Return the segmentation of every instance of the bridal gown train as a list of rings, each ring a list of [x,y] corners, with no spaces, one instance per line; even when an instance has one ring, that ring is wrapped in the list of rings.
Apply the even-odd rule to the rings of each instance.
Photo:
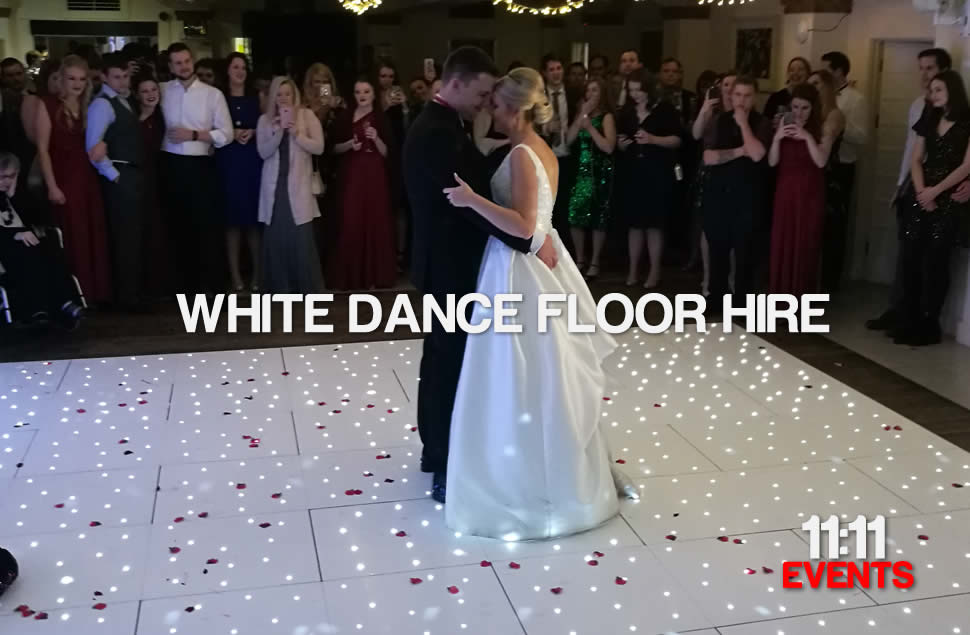
[[[619,503],[607,442],[599,424],[606,382],[602,362],[618,345],[610,335],[600,330],[590,334],[568,333],[566,318],[550,318],[546,334],[537,332],[538,296],[543,293],[576,294],[579,323],[595,324],[595,300],[551,223],[555,195],[541,161],[531,148],[523,144],[512,150],[527,152],[535,164],[539,185],[537,226],[549,234],[560,258],[557,266],[551,270],[537,257],[515,251],[494,237],[489,239],[480,269],[477,291],[491,298],[500,293],[523,294],[514,323],[523,324],[523,333],[496,333],[493,328],[468,336],[452,419],[447,478],[446,522],[450,529],[466,534],[510,540],[533,540],[564,536],[588,530],[608,521],[618,513]],[[510,152],[491,181],[494,200],[505,207],[511,204]],[[494,316],[491,310],[476,305],[471,324]]]

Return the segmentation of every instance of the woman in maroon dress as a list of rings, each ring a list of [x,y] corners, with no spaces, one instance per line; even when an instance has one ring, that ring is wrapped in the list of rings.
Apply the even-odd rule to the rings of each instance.
[[[346,111],[337,123],[335,133],[335,151],[341,158],[338,174],[339,200],[339,237],[328,262],[327,287],[338,290],[388,288],[396,282],[397,265],[388,163],[390,136],[388,126],[379,108],[375,108],[375,89],[369,81],[359,80],[354,87],[356,107]]]
[[[85,139],[86,114],[91,92],[86,61],[78,55],[65,56],[58,73],[60,84],[59,94],[41,97],[44,108],[37,108],[35,127],[38,144],[38,155],[55,221],[62,230],[68,264],[80,283],[85,297],[96,302],[110,302],[111,295],[106,223],[98,176],[86,152]]]
[[[791,111],[777,130],[769,154],[769,165],[778,168],[772,227],[769,292],[798,295],[817,292],[825,197],[824,169],[832,146],[830,135],[822,135],[820,95],[812,85],[802,84],[792,90]]]

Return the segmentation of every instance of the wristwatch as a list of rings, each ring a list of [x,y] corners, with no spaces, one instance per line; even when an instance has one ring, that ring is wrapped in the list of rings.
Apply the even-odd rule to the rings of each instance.
[[[193,131],[192,136],[192,140],[194,141],[198,141],[198,131]]]

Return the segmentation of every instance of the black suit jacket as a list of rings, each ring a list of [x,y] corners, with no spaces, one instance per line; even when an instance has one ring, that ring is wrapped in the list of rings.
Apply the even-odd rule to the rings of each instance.
[[[458,208],[451,205],[443,192],[444,188],[457,186],[454,176],[455,172],[480,195],[491,198],[490,175],[485,166],[485,159],[465,132],[457,111],[430,101],[410,128],[404,148],[403,161],[405,184],[412,212],[413,235],[411,273],[412,281],[421,293],[430,293],[438,296],[452,293],[460,295],[474,293],[488,235],[494,235],[512,248],[524,253],[530,253],[531,241],[511,236],[499,230],[470,208]]]

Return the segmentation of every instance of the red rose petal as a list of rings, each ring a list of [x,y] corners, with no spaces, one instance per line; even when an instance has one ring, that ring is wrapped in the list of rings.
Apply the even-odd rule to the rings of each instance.
[[[271,526],[271,523],[265,522],[261,524],[258,526],[265,529]]]
[[[169,551],[172,555],[180,553],[181,549],[177,547],[171,547],[170,546]]]
[[[280,375],[287,376],[291,373],[287,372],[289,371],[285,371],[281,373],[282,374]]]
[[[611,401],[610,397],[603,397],[603,401],[607,402]]]
[[[391,455],[389,454],[385,454],[381,455],[377,455],[376,458],[378,460],[382,460],[391,458]]]
[[[333,414],[338,414],[342,412],[341,410],[337,409],[332,411]]]
[[[952,487],[957,488],[963,488],[964,486],[964,484],[960,483],[954,483],[953,482]]]
[[[744,544],[742,539],[734,539],[734,544]]]
[[[620,586],[625,585],[627,584],[627,580],[618,576],[615,579],[615,583]]]
[[[894,425],[894,430],[900,431],[902,430],[901,426],[897,426],[899,425],[895,426]]]
[[[125,407],[128,405],[125,403],[122,403],[118,404],[118,407]]]
[[[37,614],[34,618],[36,620],[47,620],[48,618],[48,614],[44,612],[42,612]]]
[[[745,571],[746,574],[751,575],[757,574],[755,570],[750,568],[746,568]]]
[[[256,380],[254,378],[250,378],[246,380],[248,381],[246,382],[252,382]]]
[[[197,515],[200,518],[207,518],[208,516],[208,512],[203,512]]]
[[[176,517],[174,520],[175,523],[180,523],[185,521],[184,517]]]
[[[716,539],[722,542],[729,542],[729,540],[730,540],[728,536],[720,536]]]
[[[458,594],[460,591],[458,587],[454,586],[450,586],[447,590],[452,594]]]
[[[391,479],[389,478],[384,480],[385,483],[393,483],[395,482],[394,479]]]
[[[662,406],[661,404],[657,403],[656,403],[652,406],[655,408],[661,408]]]
[[[54,507],[58,509],[64,508],[65,504],[63,503],[59,503],[54,506]]]
[[[770,574],[773,573],[773,569],[766,567],[762,567],[762,571],[766,574]]]
[[[239,490],[243,490],[247,488],[246,484],[242,483],[240,483],[236,485],[236,489]]]
[[[143,405],[147,404],[147,401],[145,400],[140,399],[138,402],[141,405]]]
[[[103,593],[99,591],[95,591],[94,594],[96,597],[100,597],[103,596]]]
[[[211,565],[217,564],[218,562],[218,560],[213,558],[214,559],[208,559],[206,563],[206,564]]]
[[[369,471],[365,471],[364,473],[363,471],[363,476],[368,477],[374,476],[373,475],[373,473]]]
[[[420,578],[410,578],[410,582],[412,585],[416,585],[421,583],[424,581]]]
[[[891,426],[887,425],[886,425],[882,428],[887,431],[888,431],[892,429]]]
[[[185,608],[185,612],[190,613],[194,612],[195,608],[194,606],[190,606]]]
[[[402,530],[403,531],[398,531],[396,534],[397,537],[403,537],[407,536],[406,532]]]
[[[278,499],[282,498],[282,493],[274,493],[271,498],[276,499]]]
[[[918,538],[919,540],[924,541],[928,541],[929,539],[929,537],[925,535],[919,535]]]
[[[95,610],[103,610],[107,607],[105,603],[97,603],[99,604],[95,604],[92,608]]]
[[[355,495],[356,490],[346,490],[345,493],[346,496],[351,496]]]
[[[118,441],[118,444],[127,444],[129,441],[126,439],[122,439]]]
[[[29,606],[27,605],[20,605],[15,609],[15,612],[23,612],[29,610]]]
[[[509,568],[517,570],[521,568],[521,565],[513,561],[509,563]]]
[[[76,413],[82,413],[80,414],[86,413],[86,410],[82,408],[81,409],[77,409]]]
[[[249,440],[253,438],[249,435],[244,435],[243,434],[242,439],[247,440]]]
[[[586,563],[590,566],[598,566],[598,564],[599,564],[597,560],[590,560]]]
[[[374,405],[372,404],[367,404],[366,407],[367,408],[369,409],[374,408]]]
[[[326,429],[326,426],[322,425],[318,425],[315,427],[319,430]]]
[[[318,406],[322,406],[326,405],[326,402],[322,401],[320,401],[319,403],[318,401]]]
[[[22,617],[25,618],[30,617],[30,616],[35,614],[35,611],[31,610],[27,610],[22,612],[21,613]]]
[[[620,464],[626,464],[626,461],[623,459],[619,459],[615,461],[617,462],[615,463]]]
[[[668,540],[674,541],[677,539],[676,535],[671,534],[664,537]]]
[[[416,427],[412,427],[411,426],[410,431],[415,432],[419,429]]]
[[[601,552],[597,551],[596,551],[592,554],[597,558],[601,558],[605,557],[605,554]]]
[[[253,443],[249,445],[249,448],[259,448],[259,444],[255,443]]]
[[[485,568],[489,567],[493,564],[490,561],[484,560],[480,562],[480,566],[483,568]]]
[[[96,527],[101,526],[101,523],[98,521],[93,521],[89,523],[90,528],[91,527]]]
[[[555,587],[550,589],[550,591],[554,594],[558,595],[562,593],[563,589],[560,587]]]

